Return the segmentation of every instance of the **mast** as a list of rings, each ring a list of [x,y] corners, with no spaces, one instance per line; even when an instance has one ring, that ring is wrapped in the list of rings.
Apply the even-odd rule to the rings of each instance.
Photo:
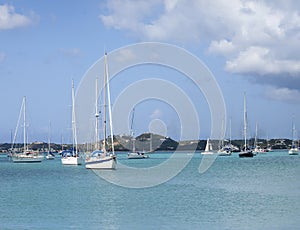
[[[247,117],[246,102],[246,94],[244,91],[244,146],[246,151],[247,141]]]
[[[104,134],[103,141],[103,151],[106,155],[106,134],[107,136],[106,131],[106,86],[107,76],[106,78],[107,72],[106,59],[106,55],[107,55],[105,51],[104,60],[104,80],[103,97],[104,104],[103,119],[103,136]]]
[[[23,126],[24,138],[23,136],[24,140],[24,152],[27,151],[27,140],[26,125],[26,98],[24,95],[23,102],[23,109],[24,109],[23,113],[24,111],[23,116],[23,122],[24,122],[23,124],[24,128]]]
[[[293,118],[292,121],[292,148],[294,148],[295,144],[295,140],[294,142],[295,136],[294,138],[295,134],[295,126]]]
[[[230,128],[229,126],[230,129],[229,130],[229,136],[230,146],[231,144],[231,140],[232,132],[231,121],[231,117],[229,121],[230,125],[229,123]]]
[[[50,144],[51,140],[51,123],[49,120],[49,127],[48,140],[48,153],[52,152],[50,150],[51,145],[50,147],[51,143]]]
[[[132,138],[132,152],[135,152],[135,140],[133,128],[133,124],[135,112],[135,108],[134,107],[132,113],[131,126],[130,128],[131,134],[130,134]]]
[[[99,127],[99,119],[98,102],[98,78],[96,78],[96,92],[95,113],[95,119],[96,117],[95,122],[95,149],[98,150],[99,148],[99,131],[98,133]]]
[[[75,148],[75,153],[77,156],[77,138],[76,127],[75,110],[75,102],[74,85],[74,80],[72,80],[72,123],[73,139],[72,143],[73,147],[73,154],[74,152],[74,146]]]
[[[111,144],[112,152],[113,156],[115,154],[114,151],[114,143],[113,132],[112,119],[111,102],[110,93],[110,89],[108,75],[107,57],[107,53],[105,53],[105,68],[107,85],[108,101],[108,107],[110,127]]]
[[[256,122],[255,136],[254,144],[256,148],[257,147],[257,143],[258,129],[258,122]]]

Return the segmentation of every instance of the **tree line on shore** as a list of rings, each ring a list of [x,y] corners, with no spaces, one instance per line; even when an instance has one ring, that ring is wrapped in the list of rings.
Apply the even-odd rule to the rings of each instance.
[[[124,135],[123,136],[119,135],[114,136],[114,147],[116,151],[128,151],[132,149],[134,140],[135,144],[135,148],[140,151],[159,151],[190,150],[205,150],[206,140],[194,140],[176,141],[168,137],[164,137],[160,135],[148,133],[146,133],[134,138]],[[273,149],[288,149],[292,144],[292,140],[288,139],[272,139],[268,140],[264,139],[258,139],[257,142],[261,148],[265,148],[270,147]],[[42,142],[32,142],[28,147],[33,150],[48,151],[48,143]],[[51,143],[50,145],[51,151],[57,152],[68,149],[72,148],[72,144],[63,144]],[[88,151],[94,148],[93,147],[94,143],[87,143],[78,145],[78,148],[83,151]],[[230,143],[235,146],[240,147],[244,145],[244,140],[240,139],[241,140],[225,140],[225,143]],[[6,152],[10,150],[13,144],[10,143],[2,143],[0,146],[0,152]],[[216,149],[221,144],[220,140],[212,140]],[[23,148],[23,143],[16,143],[13,148]],[[254,138],[249,140],[249,146],[254,146]],[[111,145],[109,137],[107,140],[109,146]],[[102,140],[100,143],[104,141]]]

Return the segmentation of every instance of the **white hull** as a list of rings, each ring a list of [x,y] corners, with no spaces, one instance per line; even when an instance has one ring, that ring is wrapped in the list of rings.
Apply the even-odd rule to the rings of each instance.
[[[32,163],[39,162],[43,161],[44,157],[39,155],[34,156],[30,156],[22,154],[17,154],[19,155],[13,155],[12,158],[13,162],[16,163]]]
[[[46,159],[49,160],[54,160],[55,158],[55,156],[48,154],[50,155],[46,155]]]
[[[215,153],[211,151],[210,151],[205,151],[200,153],[203,155],[211,155]]]
[[[218,151],[218,155],[221,156],[231,156],[231,151],[221,150],[222,151]]]
[[[290,154],[288,155],[298,155],[299,154],[299,150],[296,148],[291,148],[288,153]]]
[[[81,165],[82,163],[82,158],[80,157],[66,156],[68,157],[62,157],[61,160],[62,164],[65,165]]]
[[[265,154],[268,150],[261,148],[256,147],[253,151],[253,152],[255,155],[258,154]]]
[[[149,156],[143,153],[133,152],[129,153],[128,154],[128,159],[142,159],[149,158]]]
[[[87,159],[86,159],[85,163],[85,167],[88,169],[115,169],[116,167],[116,157],[114,156],[93,156],[95,157],[91,157]]]

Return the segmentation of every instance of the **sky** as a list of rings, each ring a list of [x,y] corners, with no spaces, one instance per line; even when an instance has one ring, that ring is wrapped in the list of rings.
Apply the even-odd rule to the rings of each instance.
[[[92,65],[103,56],[104,50],[110,52],[125,46],[142,42],[162,42],[183,48],[201,60],[213,74],[222,92],[226,107],[227,138],[229,134],[229,120],[231,120],[232,138],[242,138],[243,116],[243,93],[246,92],[247,98],[249,137],[254,136],[255,124],[259,123],[259,138],[292,138],[292,121],[300,130],[300,2],[295,0],[263,0],[259,1],[237,0],[230,1],[220,0],[211,1],[199,0],[160,0],[138,1],[132,0],[84,1],[75,1],[63,0],[58,2],[33,0],[19,1],[0,1],[0,143],[11,142],[11,134],[15,131],[23,96],[27,97],[28,141],[47,141],[50,135],[52,142],[69,142],[71,137],[71,83],[74,78],[75,90],[79,86],[85,74]],[[210,113],[205,97],[192,86],[186,76],[168,68],[150,65],[146,65],[128,69],[119,74],[110,82],[112,104],[122,90],[140,79],[157,78],[171,81],[188,94],[197,110],[201,130],[199,138],[204,139],[210,136]],[[181,122],[175,108],[162,101],[148,99],[136,105],[133,126],[136,135],[150,131],[156,131],[176,140],[180,139]],[[187,135],[184,139],[195,138]]]

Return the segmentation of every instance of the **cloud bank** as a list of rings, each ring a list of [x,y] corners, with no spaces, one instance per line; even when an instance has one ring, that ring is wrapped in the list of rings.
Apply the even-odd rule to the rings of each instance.
[[[247,0],[233,0],[229,2],[225,0],[208,1],[204,0],[186,0],[176,1],[168,0],[162,1],[154,0],[144,1],[124,0],[112,0],[107,2],[107,14],[100,15],[102,22],[108,27],[125,31],[141,40],[187,43],[191,42],[197,45],[208,44],[207,49],[211,55],[216,55],[226,58],[224,69],[229,73],[250,76],[258,82],[270,85],[275,90],[273,99],[278,100],[278,93],[282,93],[282,99],[287,99],[291,96],[300,94],[300,3],[295,0],[286,1],[274,0],[251,1]],[[270,81],[271,77],[275,81]],[[271,98],[272,94],[267,96]]]

